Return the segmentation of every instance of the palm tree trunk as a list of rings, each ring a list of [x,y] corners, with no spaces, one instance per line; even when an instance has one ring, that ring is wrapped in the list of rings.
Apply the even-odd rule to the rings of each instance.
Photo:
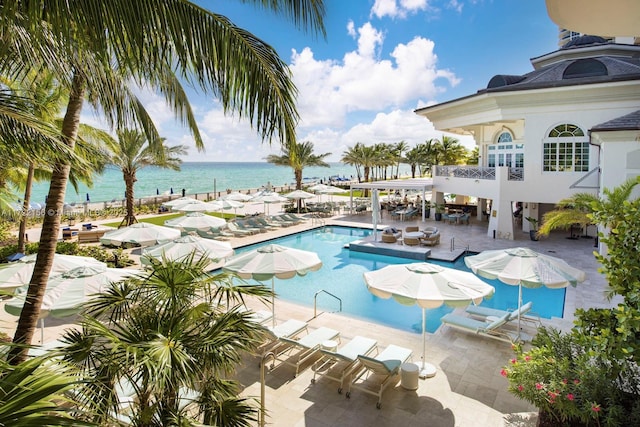
[[[19,253],[25,253],[25,245],[26,247],[25,238],[26,228],[31,195],[33,177],[35,168],[33,163],[30,162],[25,187],[23,207],[21,218],[19,226],[18,244],[17,251]]]
[[[30,344],[40,315],[41,307],[55,253],[60,227],[60,220],[64,207],[65,193],[71,165],[68,161],[61,160],[54,166],[47,199],[45,215],[43,221],[39,247],[32,277],[29,285],[25,302],[18,323],[13,342],[21,344]],[[83,77],[74,74],[67,107],[62,126],[62,135],[67,146],[73,150],[76,141],[85,91],[85,82]],[[10,363],[16,365],[27,359],[27,347],[13,346],[10,351],[8,359]]]
[[[302,169],[296,169],[295,168],[294,173],[296,184],[296,190],[301,190],[302,188],[302,183],[303,173]],[[299,213],[301,209],[302,199],[297,199],[297,209],[298,213]]]
[[[135,202],[134,197],[134,184],[136,180],[135,174],[131,174],[123,171],[123,178],[125,182],[126,190],[125,189],[126,203],[126,215],[122,222],[121,221],[121,226],[128,226],[138,222],[135,216],[135,212],[134,205]]]

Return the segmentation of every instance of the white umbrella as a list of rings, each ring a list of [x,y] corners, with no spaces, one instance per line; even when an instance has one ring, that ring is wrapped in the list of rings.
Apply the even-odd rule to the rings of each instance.
[[[32,254],[22,257],[17,261],[6,265],[0,268],[0,290],[7,292],[12,292],[17,288],[29,284],[34,268],[37,254]],[[52,267],[50,274],[54,275],[62,273],[77,267],[88,266],[101,266],[106,267],[106,264],[91,257],[55,254]]]
[[[190,212],[183,216],[165,221],[165,226],[176,228],[186,231],[192,231],[201,230],[208,231],[214,228],[218,228],[223,226],[227,223],[224,219],[199,212]]]
[[[471,303],[478,304],[486,297],[492,296],[495,290],[494,288],[470,273],[458,270],[442,267],[438,265],[427,263],[404,264],[390,265],[379,270],[364,273],[364,279],[370,292],[379,297],[387,299],[392,297],[398,302],[404,305],[412,305],[416,304],[422,308],[422,325],[423,345],[422,364],[420,376],[424,378],[435,375],[435,367],[426,363],[426,309],[439,307],[444,304],[451,306],[465,306]]]
[[[541,254],[527,248],[520,247],[507,249],[484,251],[477,255],[465,257],[465,263],[474,273],[489,279],[497,279],[506,284],[519,286],[518,297],[518,310],[522,305],[522,286],[530,288],[537,288],[543,286],[554,289],[564,288],[570,285],[575,286],[586,279],[586,274],[582,271],[571,266],[561,259]],[[520,315],[518,315],[518,333],[520,337]]]
[[[150,258],[154,258],[160,260],[164,257],[171,260],[181,260],[193,254],[195,259],[205,257],[209,258],[212,262],[217,262],[234,254],[234,250],[228,242],[223,242],[210,239],[205,239],[198,236],[187,235],[166,243],[147,248],[142,251],[141,264],[151,264]]]
[[[222,270],[233,272],[243,279],[248,279],[252,278],[258,281],[265,281],[271,279],[272,285],[272,293],[274,290],[274,277],[281,279],[287,279],[295,277],[297,275],[302,276],[306,275],[309,271],[316,271],[320,269],[323,264],[316,253],[287,247],[274,244],[270,244],[251,251],[240,254],[228,259]],[[275,327],[275,298],[272,296],[272,302],[273,324]]]
[[[105,233],[101,239],[100,237],[100,242],[105,245],[121,246],[124,243],[130,243],[137,244],[141,246],[151,246],[160,243],[173,240],[181,236],[180,230],[173,228],[160,226],[149,223],[141,222],[122,228]]]
[[[298,200],[311,198],[315,197],[315,195],[302,190],[295,190],[283,196],[286,197],[284,198]],[[298,213],[300,213],[300,205],[298,202]]]
[[[220,199],[222,200],[217,200],[214,202],[220,206],[220,211],[230,209],[234,209],[234,216],[237,212],[236,213],[237,208],[241,208],[244,207],[244,203],[234,200]]]
[[[232,192],[228,194],[227,194],[220,198],[223,200],[230,200],[242,202],[250,201],[252,198],[252,196],[238,192]]]
[[[198,200],[182,204],[181,204],[173,208],[173,210],[183,212],[213,212],[220,209],[220,205],[215,202],[206,202]]]
[[[275,192],[266,190],[258,193],[252,198],[252,201],[257,202],[261,202],[267,206],[265,209],[267,215],[269,214],[268,205],[272,203],[279,203],[286,202],[288,199],[282,196]]]
[[[193,202],[198,200],[196,199],[184,196],[186,197],[182,197],[163,203],[162,204],[162,205],[172,207],[177,207],[183,204]]]

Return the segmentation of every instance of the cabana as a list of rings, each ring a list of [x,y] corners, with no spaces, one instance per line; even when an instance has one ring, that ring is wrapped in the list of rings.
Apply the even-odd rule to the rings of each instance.
[[[421,193],[421,203],[422,221],[425,222],[425,212],[429,202],[424,199],[427,193],[431,194],[433,184],[433,180],[430,178],[413,178],[411,179],[403,179],[379,181],[370,182],[354,183],[350,184],[350,206],[353,207],[353,189],[366,189],[373,190],[375,189],[383,191],[408,190],[416,191]]]

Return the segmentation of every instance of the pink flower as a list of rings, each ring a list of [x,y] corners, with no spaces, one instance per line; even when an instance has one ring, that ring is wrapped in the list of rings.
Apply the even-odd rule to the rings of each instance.
[[[601,408],[599,404],[593,404],[591,408],[594,412],[600,412],[601,410]]]
[[[540,383],[535,383],[537,384],[535,386],[537,390],[539,390],[543,389],[544,386]]]
[[[508,373],[505,369],[503,369],[500,371],[500,375],[504,377],[507,377]]]
[[[580,380],[576,379],[572,382],[575,382],[573,383],[577,385],[580,384]]]
[[[531,356],[528,355],[524,357],[525,361],[529,361],[531,360]]]
[[[510,360],[511,364],[515,364],[514,365],[517,363],[517,359],[515,358],[514,358]]]
[[[517,389],[519,389],[517,390],[521,392],[525,389],[524,388],[522,385],[518,385]]]
[[[558,395],[557,393],[549,391],[548,394],[550,396],[551,400],[554,400]]]
[[[568,381],[566,378],[561,381],[565,384],[569,383],[568,382]]]
[[[575,397],[574,396],[572,393],[568,393],[570,394],[566,394],[568,395],[566,396],[568,400],[573,401]]]

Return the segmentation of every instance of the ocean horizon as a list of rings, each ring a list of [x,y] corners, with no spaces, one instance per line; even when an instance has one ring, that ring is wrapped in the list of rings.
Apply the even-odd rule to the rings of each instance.
[[[137,179],[134,189],[134,196],[138,198],[169,194],[181,194],[183,188],[187,194],[221,192],[230,189],[235,191],[260,188],[269,184],[279,187],[295,185],[293,169],[264,162],[183,162],[180,171],[151,167],[140,169],[136,175]],[[68,185],[65,197],[65,203],[84,203],[88,197],[90,202],[106,202],[114,200],[122,200],[124,196],[125,186],[121,171],[113,167],[108,167],[103,173],[94,177],[94,183],[92,188],[80,183],[77,193],[71,184]],[[355,167],[340,163],[329,163],[331,167],[308,167],[303,169],[303,176],[307,181],[328,179],[336,176],[349,179],[357,179]],[[33,184],[31,202],[43,204],[49,189],[49,182]],[[23,199],[23,193],[16,191],[16,199]],[[401,165],[401,174],[409,172],[402,169],[408,165]]]

